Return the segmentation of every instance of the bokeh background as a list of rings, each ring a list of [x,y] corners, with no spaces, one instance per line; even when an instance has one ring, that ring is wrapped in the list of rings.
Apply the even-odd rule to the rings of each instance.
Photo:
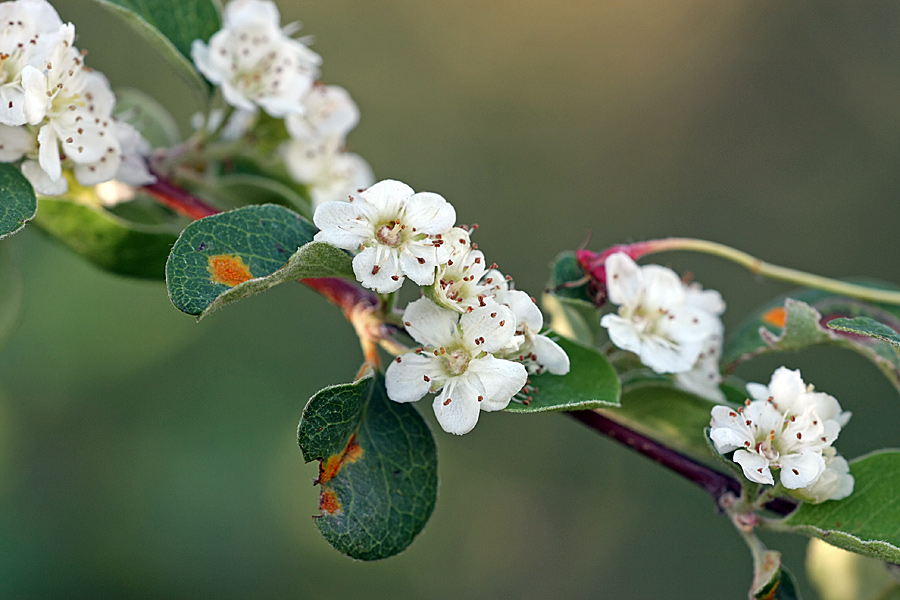
[[[5,243],[18,258],[25,292],[21,322],[0,354],[0,596],[12,598],[295,598],[743,598],[750,581],[750,554],[704,493],[561,415],[484,414],[475,431],[461,439],[437,432],[442,486],[432,522],[404,555],[372,564],[353,562],[333,551],[314,529],[316,464],[304,465],[294,435],[305,401],[324,385],[351,380],[361,360],[352,331],[338,313],[300,285],[286,285],[228,308],[199,324],[170,306],[163,283],[135,282],[100,272],[30,228]],[[896,233],[900,227],[900,4],[683,0],[669,2],[512,0],[334,0],[302,3],[280,0],[284,21],[302,20],[324,59],[324,80],[347,87],[362,109],[362,122],[349,141],[382,178],[393,177],[442,194],[455,204],[461,222],[478,222],[480,248],[532,294],[542,289],[555,253],[579,246],[592,231],[591,248],[675,234],[724,241],[770,261],[837,277],[857,275],[900,281]],[[846,351],[819,350],[761,360],[738,371],[747,380],[765,381],[779,363],[793,367],[856,413],[838,446],[849,457],[897,443],[900,415],[896,394],[873,367]],[[63,18],[75,22],[90,65],[105,72],[117,87],[138,87],[158,97],[184,124],[199,105],[187,88],[118,19],[87,0],[54,0]],[[758,304],[789,289],[707,256],[668,254],[656,259],[724,292],[730,331]],[[765,538],[802,577],[804,538],[770,535]]]

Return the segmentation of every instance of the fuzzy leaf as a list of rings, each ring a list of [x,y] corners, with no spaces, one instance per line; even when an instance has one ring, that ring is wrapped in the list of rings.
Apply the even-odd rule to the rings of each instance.
[[[359,560],[377,560],[397,554],[408,546],[428,521],[435,505],[438,481],[436,447],[430,429],[414,405],[391,402],[387,397],[382,376],[376,373],[351,384],[336,385],[322,390],[312,397],[303,412],[298,431],[298,439],[305,462],[319,460],[320,515],[316,517],[316,526],[329,543],[342,553]]]
[[[34,222],[36,226],[75,252],[101,268],[114,273],[141,278],[162,279],[165,272],[166,259],[173,243],[177,238],[176,232],[167,227],[136,224],[125,220],[100,207],[87,205],[67,200],[42,197],[40,213]]]
[[[298,255],[294,264],[298,276],[309,277],[339,275],[343,267],[341,260],[333,250],[326,250],[317,245],[303,252],[297,251],[310,242],[317,231],[314,225],[290,209],[276,205],[260,205],[246,207],[210,216],[191,223],[182,233],[173,247],[166,266],[166,273],[170,299],[177,308],[189,314],[204,316],[225,292],[231,292],[218,306],[257,292],[294,277],[266,279],[286,267],[294,256]]]
[[[216,3],[212,0],[181,0],[168,2],[159,0],[94,0],[121,16],[126,23],[160,51],[161,55],[170,62],[180,75],[195,84],[204,92],[209,89],[208,85],[194,67],[190,54],[192,41],[199,38],[205,42],[222,27],[221,18]]]
[[[852,319],[844,318],[837,318],[830,321],[826,324],[829,328],[844,332],[851,333],[877,339],[891,344],[896,347],[900,347],[900,335],[893,329],[882,323],[868,317],[857,317]]]
[[[827,501],[820,504],[803,504],[789,516],[773,525],[775,529],[792,532],[819,538],[835,546],[864,555],[900,565],[900,450],[883,450],[850,462],[850,470],[855,479],[854,491],[848,498],[838,501]]]
[[[619,406],[620,388],[618,376],[606,358],[594,350],[560,337],[558,343],[569,356],[571,366],[569,374],[562,376],[545,373],[530,377],[530,387],[535,388],[529,395],[531,399],[527,405],[514,400],[507,408],[507,412],[524,413],[577,410]]]
[[[900,390],[900,357],[893,346],[878,336],[869,337],[854,331],[847,333],[837,328],[830,328],[826,325],[835,319],[866,317],[895,332],[900,331],[900,307],[874,304],[813,290],[803,290],[767,305],[748,320],[726,344],[723,357],[726,372],[732,371],[741,363],[761,354],[774,351],[797,351],[811,346],[824,344],[850,349],[860,353],[878,366],[893,385]],[[890,335],[886,330],[881,329],[881,334]]]
[[[22,229],[26,222],[34,218],[37,210],[37,199],[32,187],[28,181],[14,165],[6,163],[0,163],[0,241]]]
[[[223,292],[203,311],[199,318],[203,318],[213,311],[225,305],[266,290],[276,285],[289,281],[311,277],[338,277],[354,279],[351,257],[346,252],[326,243],[313,241],[306,244],[293,254],[285,265],[270,275],[249,280]]]

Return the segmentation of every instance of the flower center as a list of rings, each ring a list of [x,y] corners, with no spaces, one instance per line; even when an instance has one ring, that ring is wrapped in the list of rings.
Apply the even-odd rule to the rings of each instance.
[[[384,224],[378,227],[376,232],[376,236],[379,242],[390,247],[396,247],[400,245],[402,241],[402,232],[405,227],[400,224],[399,221],[395,220]]]
[[[458,376],[464,373],[467,368],[471,358],[468,352],[463,348],[456,348],[447,352],[444,356],[445,367],[448,373],[452,376]]]

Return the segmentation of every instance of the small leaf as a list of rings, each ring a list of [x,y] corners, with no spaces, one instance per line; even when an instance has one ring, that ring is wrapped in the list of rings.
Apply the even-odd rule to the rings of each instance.
[[[255,280],[267,278],[286,266],[301,247],[311,242],[318,229],[294,211],[278,205],[260,205],[246,207],[210,216],[191,223],[181,234],[171,251],[166,267],[166,273],[170,299],[177,308],[191,315],[204,315],[221,295],[246,283],[245,288],[234,292],[226,302],[246,296],[281,282],[277,277],[269,286]],[[340,260],[335,253],[316,246],[314,250],[301,253],[296,262],[299,274],[304,277],[331,276],[341,271]],[[315,265],[308,261],[317,258],[327,262]]]
[[[285,265],[270,275],[248,280],[220,294],[202,313],[199,318],[203,318],[213,311],[227,304],[261,292],[283,282],[312,277],[337,277],[355,279],[352,267],[352,259],[346,252],[324,242],[309,242],[294,253]]]
[[[320,513],[315,522],[317,528],[331,545],[344,554],[360,560],[377,560],[397,554],[408,546],[428,521],[435,505],[438,483],[436,446],[430,429],[414,405],[391,402],[387,397],[382,376],[376,373],[354,383],[329,387],[315,394],[305,408],[298,428],[298,439],[305,461],[319,460]]]
[[[893,329],[882,323],[868,317],[857,317],[852,319],[844,318],[837,318],[832,320],[827,323],[828,327],[836,330],[851,333],[877,339],[891,344],[900,348],[900,335]]]
[[[37,210],[37,199],[31,185],[16,166],[8,163],[0,163],[0,241],[24,228],[26,222],[34,218]]]
[[[206,42],[221,26],[221,18],[214,0],[179,0],[175,2],[166,2],[158,0],[94,0],[119,15],[138,33],[159,50],[164,58],[168,60],[181,76],[192,82],[204,91],[209,89],[207,83],[194,68],[190,52],[192,43],[196,38]]]
[[[542,298],[542,304],[551,317],[551,327],[561,334],[579,341],[586,345],[594,345],[601,332],[599,311],[594,303],[582,269],[575,258],[574,253],[567,252],[558,255],[553,264],[552,276],[547,285],[547,291]]]
[[[723,355],[723,362],[726,372],[732,371],[741,363],[761,354],[774,351],[797,351],[811,346],[824,344],[850,349],[860,353],[878,366],[893,385],[900,391],[900,357],[894,347],[877,336],[873,337],[844,332],[837,328],[826,327],[831,321],[842,318],[868,317],[894,331],[900,331],[900,308],[891,306],[877,305],[813,290],[805,290],[792,294],[792,298],[781,299],[766,306],[745,323],[727,343]]]
[[[763,550],[754,555],[754,576],[750,594],[750,598],[757,600],[771,600],[775,598],[782,579],[782,572],[781,555],[778,551]]]
[[[169,148],[178,144],[181,140],[179,128],[174,118],[163,105],[159,103],[156,99],[140,90],[132,88],[116,89],[116,96],[117,100],[115,108],[116,115],[134,126],[150,144],[154,148]]]
[[[55,198],[42,198],[40,212],[34,223],[39,228],[96,265],[106,270],[117,274],[143,278],[162,279],[165,272],[166,258],[177,237],[176,233],[167,227],[135,224],[118,217],[103,208]]]
[[[644,382],[634,382],[625,387],[622,395],[621,408],[600,410],[602,414],[693,459],[719,470],[721,470],[720,459],[709,449],[705,432],[710,423],[712,408],[719,404],[678,389],[670,382],[651,380]]]
[[[771,525],[773,529],[792,532],[819,538],[835,546],[864,555],[900,565],[900,450],[883,450],[850,462],[850,471],[855,479],[854,491],[848,498],[838,501],[827,501],[820,504],[803,504],[786,518]]]
[[[618,376],[606,358],[594,350],[560,337],[558,343],[569,356],[571,366],[568,374],[563,376],[546,373],[530,377],[530,399],[527,405],[515,400],[508,405],[507,412],[524,413],[555,411],[578,410],[619,406],[620,388]]]

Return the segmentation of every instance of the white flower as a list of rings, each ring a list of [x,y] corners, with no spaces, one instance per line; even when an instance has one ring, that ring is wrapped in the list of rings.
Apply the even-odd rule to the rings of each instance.
[[[566,375],[570,368],[569,357],[559,345],[547,336],[540,333],[543,326],[543,315],[533,298],[523,291],[509,289],[507,281],[500,271],[493,269],[485,273],[484,280],[491,287],[494,300],[512,310],[516,319],[516,338],[520,338],[517,347],[510,347],[497,355],[522,362],[531,374],[540,374],[546,371],[556,375]]]
[[[773,374],[768,385],[753,383],[748,383],[746,387],[750,396],[756,400],[767,400],[771,398],[777,409],[786,414],[797,415],[811,407],[819,417],[827,421],[834,421],[838,428],[845,426],[853,414],[842,410],[837,400],[829,394],[816,392],[813,386],[805,384],[799,370],[792,370],[780,366]]]
[[[353,260],[354,273],[363,286],[380,293],[388,293],[398,290],[406,277],[423,286],[433,284],[437,265],[445,261],[447,254],[442,237],[454,224],[456,217],[454,208],[440,195],[427,192],[415,193],[408,185],[392,180],[385,180],[350,198],[350,202],[326,202],[317,207],[313,220],[320,229],[314,239],[348,250],[363,249]]]
[[[287,168],[293,179],[307,186],[314,210],[321,204],[332,201],[345,201],[354,194],[371,186],[374,182],[374,176],[367,162],[358,155],[341,151],[336,140],[315,143],[299,140],[291,140],[281,145],[280,152]]]
[[[615,253],[608,257],[605,264],[608,296],[611,302],[620,305],[617,314],[606,314],[601,320],[601,325],[607,328],[611,341],[618,347],[637,354],[643,363],[658,373],[676,373],[689,371],[697,361],[707,339],[712,335],[721,334],[722,326],[719,315],[725,309],[719,293],[712,290],[701,291],[698,286],[686,286],[672,270],[656,265],[639,266],[624,253]]]
[[[486,270],[484,254],[472,246],[468,231],[455,226],[443,236],[448,252],[447,259],[439,265],[432,292],[435,301],[442,306],[462,313],[484,305],[485,299],[493,296],[493,286],[488,282],[483,281],[483,276]]]
[[[152,149],[148,141],[141,135],[139,131],[129,124],[115,119],[114,125],[115,133],[121,149],[121,161],[115,176],[115,180],[130,186],[138,187],[154,183],[157,178],[150,173],[145,157],[150,154]]]
[[[0,123],[11,125],[35,124],[44,116],[40,112],[40,105],[46,98],[35,97],[34,76],[39,72],[34,68],[43,69],[56,43],[63,25],[55,9],[46,0],[16,0],[0,3]],[[23,78],[29,82],[30,93],[26,94]],[[30,110],[26,115],[26,105]]]
[[[712,409],[710,437],[721,454],[734,451],[733,460],[741,466],[746,478],[757,483],[774,484],[772,469],[780,469],[780,480],[786,489],[811,488],[826,470],[827,464],[824,454],[838,436],[841,426],[836,418],[825,418],[817,411],[822,409],[832,416],[840,418],[841,412],[836,400],[828,395],[796,390],[795,384],[799,381],[801,390],[807,390],[797,372],[781,368],[774,373],[769,387],[753,384],[748,386],[756,400],[747,400],[744,407],[735,409],[725,406],[717,406]],[[840,463],[835,463],[836,479],[839,474]]]
[[[349,132],[357,125],[360,116],[358,108],[346,90],[338,86],[324,85],[315,85],[303,101],[305,111],[288,115],[285,119],[286,128],[293,139],[309,142],[316,142],[327,139],[344,140]]]
[[[440,307],[427,298],[422,298],[408,305],[403,317],[408,333],[424,347],[400,356],[386,370],[386,385],[388,396],[395,402],[415,402],[427,394],[440,392],[434,399],[433,407],[438,420],[445,431],[459,435],[467,433],[474,428],[481,410],[495,411],[504,409],[526,383],[527,372],[522,364],[494,357],[492,353],[504,348],[514,335],[515,320],[511,310],[489,300],[486,306],[462,315]]]
[[[317,76],[321,58],[300,41],[290,38],[280,28],[280,16],[276,5],[269,0],[234,0],[225,7],[223,29],[211,36],[208,46],[198,39],[193,42],[191,55],[197,68],[211,82],[220,86],[225,100],[232,106],[245,111],[254,111],[258,105],[274,118],[305,110],[301,100],[310,89]]]

